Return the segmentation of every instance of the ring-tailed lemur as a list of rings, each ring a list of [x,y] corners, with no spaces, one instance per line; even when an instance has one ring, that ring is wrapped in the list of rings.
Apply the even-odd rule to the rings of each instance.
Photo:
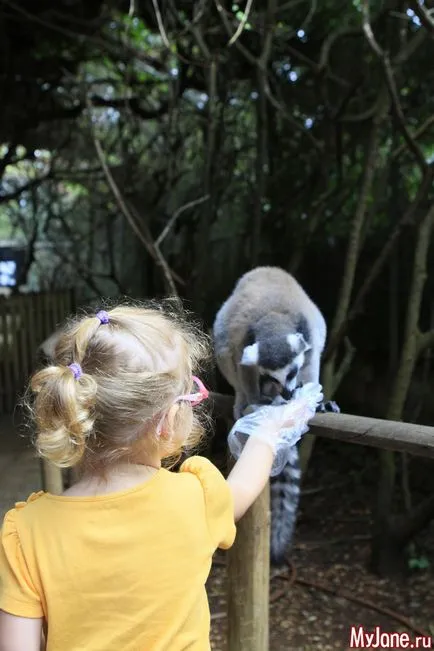
[[[280,399],[289,400],[296,387],[309,382],[319,382],[321,357],[325,344],[327,332],[326,323],[320,311],[293,277],[282,269],[275,267],[258,267],[244,274],[238,281],[232,293],[217,313],[213,327],[213,334],[216,363],[222,374],[235,391],[234,419],[240,418],[249,405],[277,403]],[[297,447],[293,447],[291,457],[282,472],[270,481],[271,504],[271,562],[276,565],[283,563],[292,539],[299,501],[301,472]],[[323,403],[318,407],[319,411],[340,411],[334,403]]]

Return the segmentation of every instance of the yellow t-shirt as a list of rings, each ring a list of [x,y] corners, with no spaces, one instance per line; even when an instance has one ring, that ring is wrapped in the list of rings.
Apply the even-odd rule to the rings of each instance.
[[[219,470],[207,459],[196,456],[186,460],[177,474],[161,468],[149,481],[125,491],[93,497],[57,496],[42,492],[32,494],[27,501],[18,503],[6,514],[1,534],[0,557],[0,609],[18,616],[38,618],[43,616],[48,623],[47,651],[209,651],[210,616],[205,586],[211,567],[212,555],[218,547],[226,549],[233,544],[236,532],[234,521],[232,494]]]

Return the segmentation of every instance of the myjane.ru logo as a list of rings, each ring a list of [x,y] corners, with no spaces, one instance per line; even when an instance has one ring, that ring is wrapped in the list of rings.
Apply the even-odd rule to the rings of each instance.
[[[378,625],[374,630],[369,631],[360,626],[359,627],[353,626],[350,631],[349,649],[391,649],[395,651],[403,649],[434,649],[433,638],[429,636],[416,636],[412,638],[406,633],[393,633],[382,631]]]

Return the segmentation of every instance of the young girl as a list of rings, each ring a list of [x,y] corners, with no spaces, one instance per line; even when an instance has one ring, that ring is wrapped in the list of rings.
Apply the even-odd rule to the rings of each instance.
[[[209,648],[210,616],[205,587],[216,548],[229,549],[235,540],[235,524],[266,486],[273,461],[272,446],[251,436],[227,481],[207,458],[191,456],[175,474],[161,464],[198,444],[203,432],[194,408],[207,396],[207,390],[193,374],[208,354],[207,338],[184,318],[159,308],[121,307],[74,320],[63,332],[56,349],[56,364],[38,371],[31,380],[32,400],[31,407],[36,429],[36,447],[40,455],[61,467],[76,467],[80,472],[78,482],[60,496],[38,491],[6,514],[1,533],[0,556],[0,651],[39,651],[43,630],[48,651],[205,651]]]

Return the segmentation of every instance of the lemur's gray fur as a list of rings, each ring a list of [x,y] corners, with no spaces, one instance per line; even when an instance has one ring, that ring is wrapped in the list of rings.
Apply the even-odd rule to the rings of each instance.
[[[55,350],[56,346],[61,334],[61,330],[56,330],[45,340],[40,344],[37,350],[37,360],[38,364],[42,365],[54,363],[53,362],[55,355]]]
[[[325,321],[320,311],[293,276],[278,267],[258,267],[244,274],[238,281],[232,293],[219,310],[214,321],[213,330],[216,363],[222,374],[235,390],[234,419],[241,417],[249,405],[274,403],[289,400],[296,387],[309,382],[319,382],[321,355],[325,345],[327,330]],[[271,497],[271,562],[277,565],[283,563],[292,539],[299,504],[301,474],[297,447],[295,445],[288,463],[279,475],[271,479],[270,485]],[[318,410],[322,411],[330,409],[329,403],[322,403]]]

